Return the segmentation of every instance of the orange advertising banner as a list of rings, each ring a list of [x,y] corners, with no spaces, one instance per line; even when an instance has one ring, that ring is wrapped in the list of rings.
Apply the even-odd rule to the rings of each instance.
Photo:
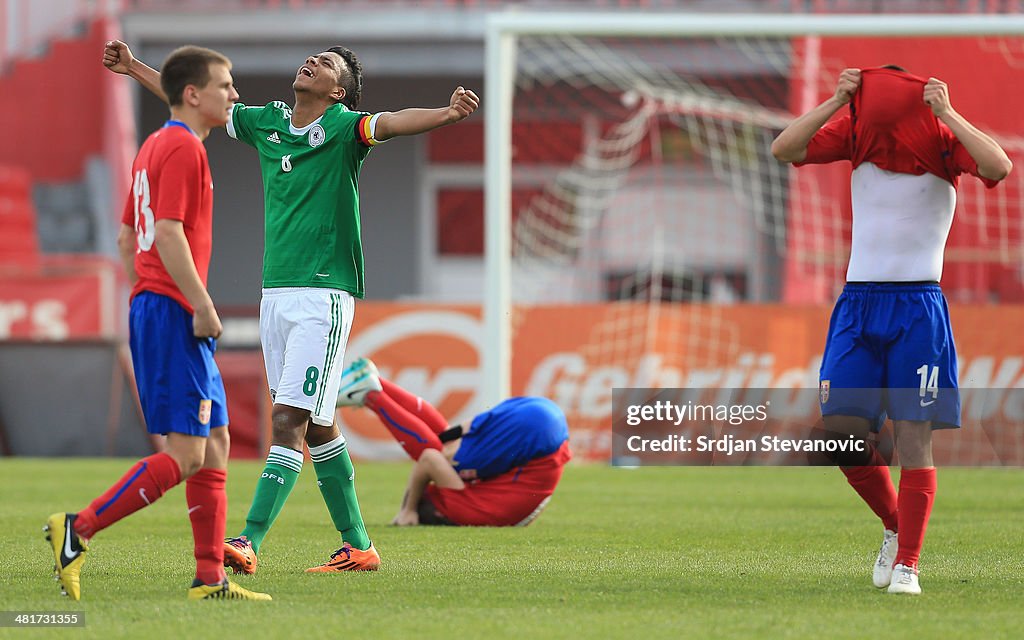
[[[709,387],[739,389],[776,388],[817,389],[819,365],[831,309],[824,306],[750,305],[667,305],[601,304],[520,308],[514,312],[512,391],[514,395],[541,395],[556,401],[568,415],[573,449],[581,459],[607,460],[611,450],[612,389],[627,387]],[[480,309],[473,306],[433,306],[380,303],[360,303],[345,360],[363,356],[373,358],[384,376],[435,404],[453,425],[486,408],[480,395],[483,329]],[[959,358],[965,428],[935,435],[937,456],[952,464],[1007,464],[1019,457],[1024,465],[1023,406],[972,407],[972,389],[1007,389],[1024,387],[1024,306],[953,305],[951,311]],[[401,450],[368,410],[345,408],[338,413],[353,453],[367,459],[403,459]],[[972,429],[970,418],[992,418],[993,411],[1002,422],[988,422],[986,429]],[[817,406],[804,407],[810,420],[816,416]]]

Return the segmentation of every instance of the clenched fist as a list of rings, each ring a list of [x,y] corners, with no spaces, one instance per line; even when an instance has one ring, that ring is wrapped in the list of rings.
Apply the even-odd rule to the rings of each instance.
[[[854,94],[860,86],[861,80],[861,73],[860,69],[853,68],[843,69],[840,75],[835,93],[835,98],[842,104],[846,104],[850,102]]]

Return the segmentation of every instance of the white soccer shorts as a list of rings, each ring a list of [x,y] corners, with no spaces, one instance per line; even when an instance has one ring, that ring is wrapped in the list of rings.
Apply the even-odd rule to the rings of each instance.
[[[335,289],[313,288],[264,288],[260,311],[260,335],[271,398],[274,403],[309,410],[314,424],[328,427],[334,423],[336,399],[339,390],[345,352],[354,314],[354,297],[347,292]]]

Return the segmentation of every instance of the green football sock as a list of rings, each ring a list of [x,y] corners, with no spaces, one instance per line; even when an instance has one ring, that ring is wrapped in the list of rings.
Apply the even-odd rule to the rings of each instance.
[[[292,490],[301,471],[303,460],[303,454],[290,448],[274,445],[269,452],[266,465],[257,483],[255,494],[246,519],[246,526],[240,535],[245,536],[251,543],[254,551],[258,553],[263,540],[273,524]]]
[[[349,455],[344,437],[339,437],[321,446],[310,447],[310,454],[318,480],[319,487],[336,528],[340,533],[343,542],[347,542],[359,550],[369,549],[370,542],[363,523],[355,488],[355,471]]]

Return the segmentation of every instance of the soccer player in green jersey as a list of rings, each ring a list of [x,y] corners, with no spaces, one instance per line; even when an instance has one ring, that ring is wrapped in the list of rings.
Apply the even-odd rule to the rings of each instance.
[[[361,95],[361,65],[348,48],[334,47],[306,58],[293,79],[294,106],[276,101],[261,107],[236,104],[226,128],[230,136],[254,147],[259,153],[265,200],[265,244],[260,329],[262,346],[273,405],[273,440],[242,534],[225,542],[225,563],[237,572],[254,573],[260,546],[294,486],[303,464],[303,440],[308,445],[319,486],[343,545],[325,563],[306,571],[325,572],[377,569],[381,561],[365,530],[354,486],[354,472],[343,435],[334,423],[335,400],[339,389],[344,353],[354,313],[354,298],[363,298],[364,284],[357,182],[361,164],[373,146],[395,136],[418,134],[465,119],[477,109],[480,99],[472,92],[458,86],[446,107],[372,114],[356,111]],[[158,72],[135,58],[123,41],[106,42],[102,63],[112,71],[128,75],[165,101]]]

